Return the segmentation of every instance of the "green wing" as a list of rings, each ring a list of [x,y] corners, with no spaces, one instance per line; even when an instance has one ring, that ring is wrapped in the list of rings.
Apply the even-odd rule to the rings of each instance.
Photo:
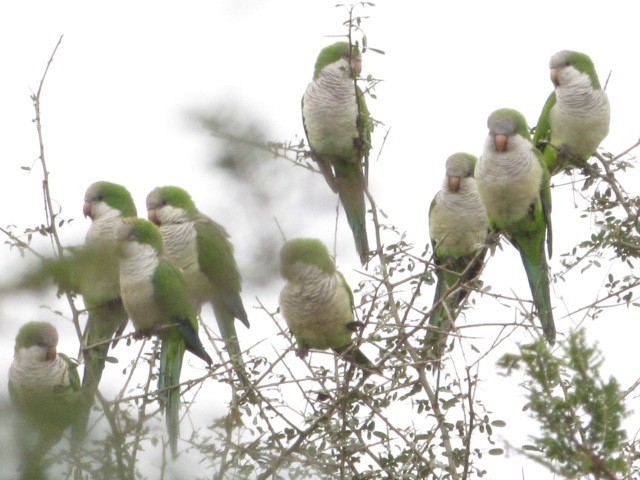
[[[81,384],[80,377],[78,371],[78,363],[66,355],[58,352],[59,357],[61,357],[68,367],[68,372],[70,383],[71,388],[75,391],[80,390]]]
[[[541,151],[544,151],[544,142],[550,140],[550,132],[551,128],[550,123],[550,114],[551,108],[556,104],[556,96],[554,91],[549,96],[543,108],[536,126],[533,139],[533,145]]]
[[[548,257],[551,258],[552,254],[552,243],[553,239],[551,217],[551,207],[550,174],[542,157],[538,152],[535,152],[543,169],[543,176],[540,194],[543,214],[546,225],[546,237]]]
[[[373,123],[371,119],[369,111],[366,104],[365,96],[361,89],[356,85],[356,95],[358,110],[357,128],[360,135],[360,141],[358,147],[359,154],[358,158],[364,158],[365,177],[368,181],[368,170],[369,152],[371,148],[371,137],[373,129]]]
[[[249,322],[240,296],[241,286],[241,277],[234,256],[233,247],[229,239],[229,235],[223,227],[201,213],[195,225],[199,267],[211,283],[218,300],[224,304],[231,313],[249,328]]]
[[[346,290],[349,296],[350,303],[352,310],[352,312],[355,307],[355,304],[354,297],[353,293],[344,276],[341,272],[337,271],[336,272],[339,276],[341,280],[343,288]]]
[[[349,339],[343,347],[332,348],[333,351],[341,355],[346,360],[353,363],[362,369],[366,376],[370,373],[381,373],[379,369],[375,368],[373,363],[360,349],[356,347],[350,339],[351,333],[357,330],[362,324],[355,322],[355,317],[353,310],[355,307],[355,303],[353,293],[344,276],[341,272],[337,271],[336,272],[340,277],[343,288],[348,292],[352,314],[352,322],[346,325],[349,332]]]
[[[182,335],[186,342],[186,348],[209,364],[213,363],[210,357],[206,352],[197,334],[198,327],[196,311],[188,291],[186,283],[182,274],[177,268],[165,260],[160,260],[153,278],[154,299],[158,304],[159,309],[163,312],[165,326],[175,325]]]

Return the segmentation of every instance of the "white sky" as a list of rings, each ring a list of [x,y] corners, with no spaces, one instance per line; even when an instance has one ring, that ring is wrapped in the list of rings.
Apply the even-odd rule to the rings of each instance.
[[[256,284],[252,250],[266,228],[278,235],[272,217],[277,217],[288,237],[314,235],[331,245],[333,235],[335,200],[321,178],[287,166],[278,171],[288,176],[264,187],[284,200],[272,203],[273,212],[253,211],[210,166],[211,138],[187,118],[190,111],[232,102],[248,118],[263,120],[269,139],[283,141],[301,137],[300,98],[310,79],[318,50],[335,40],[326,36],[344,33],[345,10],[334,7],[336,0],[236,1],[235,0],[181,2],[4,2],[0,8],[0,180],[0,225],[16,224],[19,230],[44,222],[39,164],[30,175],[19,167],[32,165],[38,154],[30,93],[36,89],[46,63],[60,34],[65,36],[48,76],[42,101],[44,135],[53,196],[62,209],[62,218],[76,220],[60,230],[67,245],[81,243],[88,224],[81,214],[84,191],[93,180],[108,180],[127,185],[143,215],[145,195],[156,185],[177,184],[189,190],[200,209],[227,227],[235,244],[238,261],[246,279],[244,302],[253,311],[256,296],[275,310],[277,291]],[[612,105],[611,131],[601,146],[616,154],[639,138],[640,65],[637,61],[638,23],[634,2],[556,1],[522,2],[496,0],[435,2],[386,0],[361,12],[370,17],[363,24],[371,46],[386,51],[386,55],[366,52],[362,72],[383,80],[368,103],[371,113],[391,130],[379,160],[371,165],[370,190],[393,224],[406,231],[418,255],[428,241],[427,214],[429,202],[440,186],[446,157],[459,150],[480,154],[486,135],[486,118],[496,107],[518,108],[533,125],[552,87],[548,77],[548,58],[561,48],[582,51],[592,56],[602,83],[613,72],[607,89]],[[639,375],[625,366],[636,353],[637,326],[620,307],[612,317],[587,324],[590,340],[598,339],[607,359],[604,371],[616,373],[625,389]],[[589,233],[589,219],[579,222],[569,186],[553,189],[554,253],[550,269],[560,271],[560,256]],[[16,332],[22,323],[32,319],[53,319],[34,298],[0,301],[0,331],[5,354],[0,360],[0,384],[4,384]],[[581,317],[564,318],[567,311],[584,304],[600,290],[607,272],[605,267],[576,289],[569,283],[555,285],[556,322],[560,333],[566,333]],[[529,292],[519,259],[514,249],[505,248],[485,269],[485,282],[508,294],[511,288],[528,300]],[[500,413],[512,428],[528,420],[520,413],[521,403],[504,395],[490,400],[492,392],[515,387],[515,380],[493,379],[491,362],[483,367],[487,408]],[[338,263],[353,283],[360,277],[352,269],[359,267],[344,217],[339,218]],[[524,468],[526,478],[552,478],[521,458],[512,456],[489,474],[490,478],[516,478]],[[467,313],[468,321],[510,321],[514,310],[496,308],[496,301],[482,299],[477,308]],[[17,252],[0,249],[0,266],[9,271],[22,268]],[[268,338],[272,330],[254,313],[250,338]],[[637,191],[637,172],[621,180],[628,189]],[[473,335],[491,337],[492,330],[473,329]],[[373,147],[380,148],[383,131],[378,128]],[[514,351],[515,340],[503,350]],[[73,337],[67,349],[76,348]]]

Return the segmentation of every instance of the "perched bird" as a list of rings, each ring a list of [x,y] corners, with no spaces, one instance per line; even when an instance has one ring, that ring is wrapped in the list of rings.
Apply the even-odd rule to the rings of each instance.
[[[550,62],[550,76],[555,88],[549,97],[542,111],[535,130],[533,142],[542,152],[550,174],[555,175],[571,165],[582,167],[608,134],[610,119],[610,107],[606,92],[602,89],[592,61],[586,54],[567,50],[563,50],[552,56]]]
[[[285,242],[280,253],[280,271],[286,282],[279,296],[280,310],[298,345],[297,355],[303,359],[311,348],[323,350],[329,348],[366,371],[375,371],[371,361],[358,349],[352,344],[352,335],[362,324],[355,320],[353,294],[341,273],[337,269],[325,245],[317,239],[296,239]]]
[[[178,387],[185,349],[189,351],[211,365],[212,360],[205,350],[198,336],[197,315],[181,271],[171,263],[162,257],[163,251],[162,237],[157,226],[146,220],[135,218],[126,218],[116,229],[116,237],[120,245],[120,275],[121,297],[126,310],[138,334],[143,335],[157,335],[161,341],[161,354],[158,386],[162,406],[166,409],[166,420],[172,454],[177,456],[177,442],[179,435],[180,388]]]
[[[249,321],[240,295],[241,289],[241,277],[234,256],[233,246],[225,229],[198,210],[189,194],[183,189],[173,186],[157,187],[147,195],[146,203],[149,220],[159,226],[168,258],[183,271],[187,286],[199,312],[204,303],[211,303],[221,336],[225,343],[235,370],[243,386],[248,386],[248,380],[236,331],[234,319],[238,319],[249,329]]]
[[[439,361],[444,351],[448,331],[452,328],[459,311],[470,292],[466,285],[478,277],[485,261],[489,228],[487,213],[478,193],[474,177],[474,170],[477,159],[472,155],[465,153],[455,153],[446,160],[446,174],[441,188],[432,201],[429,213],[429,228],[436,265],[437,284],[434,299],[434,306],[430,319],[430,328],[427,333],[426,344],[429,357]]]
[[[88,315],[84,341],[84,357],[85,361],[83,384],[87,399],[83,412],[85,421],[78,423],[82,431],[74,432],[74,436],[81,436],[84,432],[95,393],[101,378],[110,345],[109,340],[123,331],[128,319],[120,294],[117,246],[115,236],[115,230],[124,217],[133,217],[137,215],[134,202],[128,190],[120,185],[100,180],[90,185],[85,193],[83,211],[85,217],[91,217],[92,223],[86,234],[84,249],[76,253],[76,259],[80,259],[79,281],[80,289]]]
[[[492,113],[488,119],[489,132],[482,155],[475,168],[475,177],[478,191],[486,209],[492,229],[503,233],[519,251],[524,266],[545,337],[550,344],[554,344],[556,333],[550,297],[548,269],[544,248],[546,235],[548,255],[552,255],[551,212],[551,199],[549,183],[549,174],[538,150],[533,147],[525,118],[519,112],[509,109],[500,109]]]
[[[362,58],[358,47],[345,42],[338,42],[322,49],[317,59],[312,82],[308,85],[302,100],[302,119],[312,156],[332,190],[338,194],[354,237],[356,248],[362,264],[366,263],[369,252],[366,225],[365,191],[367,187],[366,168],[371,142],[372,124],[363,93],[354,83],[354,79],[361,73]]]
[[[64,432],[76,419],[77,409],[81,398],[80,389],[80,380],[74,363],[67,356],[57,353],[58,333],[54,326],[45,322],[29,322],[21,327],[16,338],[13,361],[10,367],[8,387],[11,399],[23,422],[17,434],[23,457],[21,479],[33,480],[46,478],[43,457],[61,438]]]

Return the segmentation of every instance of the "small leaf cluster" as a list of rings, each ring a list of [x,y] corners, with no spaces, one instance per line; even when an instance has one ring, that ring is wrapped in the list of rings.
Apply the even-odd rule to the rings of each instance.
[[[568,479],[589,475],[599,479],[612,479],[629,472],[629,463],[621,451],[621,446],[626,439],[625,431],[621,427],[628,413],[624,404],[622,392],[614,377],[604,381],[599,371],[603,360],[596,347],[587,345],[583,329],[571,333],[562,346],[563,354],[557,356],[551,353],[543,340],[520,346],[520,354],[506,355],[500,360],[500,366],[508,372],[518,368],[524,370],[528,401],[526,407],[540,425],[540,435],[533,438],[533,445],[526,445],[522,448],[532,457]]]

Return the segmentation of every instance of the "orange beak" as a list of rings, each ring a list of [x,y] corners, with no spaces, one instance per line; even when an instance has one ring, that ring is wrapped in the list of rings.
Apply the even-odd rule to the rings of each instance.
[[[159,226],[160,224],[160,222],[157,217],[156,210],[154,209],[150,209],[147,211],[148,219],[148,220]]]
[[[559,71],[557,68],[554,68],[550,69],[550,78],[554,86],[559,86],[559,81],[558,77],[559,75]]]
[[[85,218],[87,217],[91,217],[91,203],[86,201],[85,200],[83,207],[83,214]]]
[[[457,192],[459,190],[461,178],[457,176],[451,176],[448,178],[449,186],[449,190],[453,192]]]
[[[360,59],[352,59],[352,70],[355,76],[359,76],[361,72],[362,68],[362,60]]]
[[[50,347],[47,351],[46,357],[45,357],[47,361],[52,361],[56,359],[57,355],[56,347]]]
[[[494,140],[496,149],[498,152],[502,152],[506,150],[507,146],[507,136],[503,134],[497,134]]]

